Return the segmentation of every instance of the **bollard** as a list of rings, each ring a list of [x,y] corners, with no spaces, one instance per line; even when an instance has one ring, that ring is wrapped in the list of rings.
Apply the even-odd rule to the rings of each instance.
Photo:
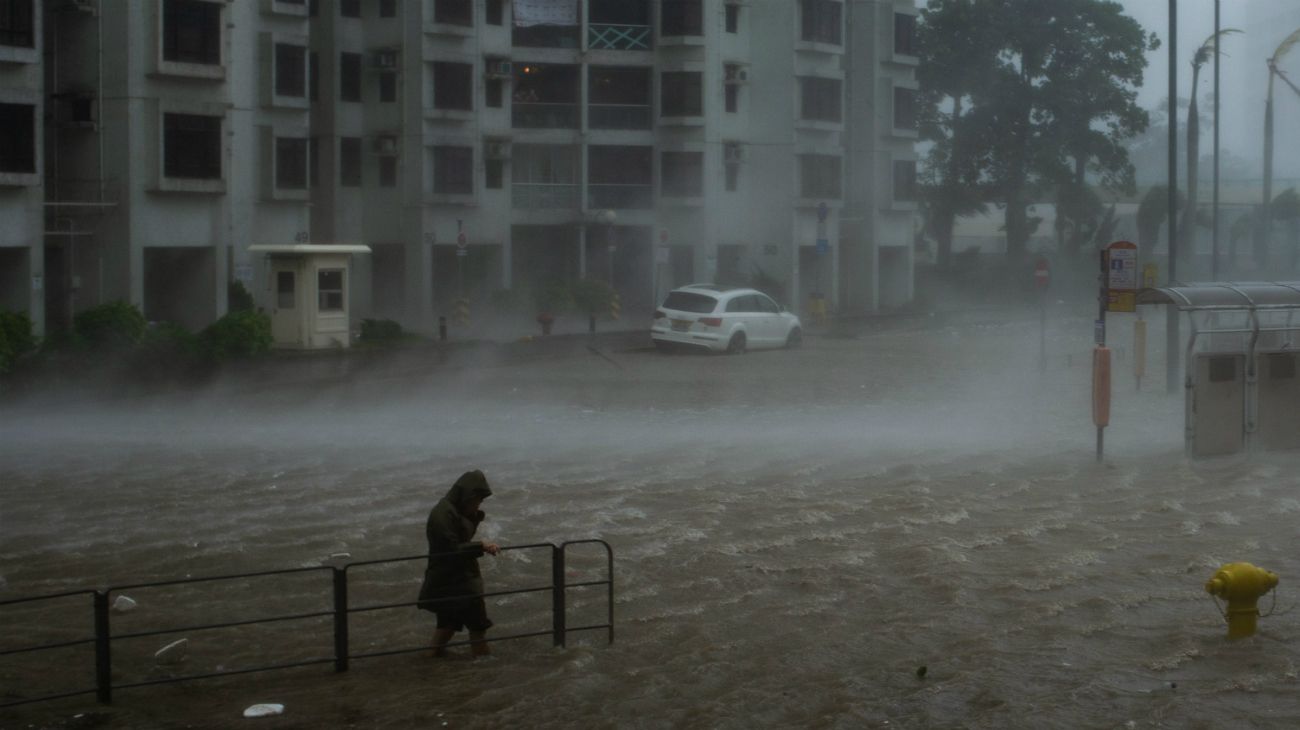
[[[1257,600],[1276,587],[1279,578],[1276,574],[1244,562],[1223,564],[1205,585],[1205,591],[1228,602],[1228,607],[1225,618],[1228,624],[1228,639],[1251,637],[1256,631],[1258,614]]]
[[[1093,420],[1096,427],[1096,457],[1098,462],[1102,461],[1103,456],[1104,430],[1109,424],[1111,394],[1110,373],[1111,356],[1108,348],[1099,345],[1094,349],[1093,362],[1092,401],[1092,410]]]
[[[1134,373],[1136,380],[1136,389],[1140,390],[1142,378],[1145,374],[1146,354],[1146,322],[1139,318],[1134,324]]]
[[[349,665],[348,585],[346,567],[341,568],[336,566],[332,568],[334,642],[334,663],[336,672],[347,672]]]
[[[438,316],[438,333],[440,341],[446,341],[447,335],[446,316]]]
[[[112,699],[110,606],[107,592],[97,591],[93,595],[93,601],[95,636],[95,659],[96,693],[98,702],[102,704],[111,704]]]

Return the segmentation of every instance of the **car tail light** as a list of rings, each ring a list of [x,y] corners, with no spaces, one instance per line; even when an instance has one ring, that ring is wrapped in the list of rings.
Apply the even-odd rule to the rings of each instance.
[[[656,310],[653,315],[653,318],[656,319],[664,318],[666,316],[664,312],[660,310]]]
[[[723,320],[719,317],[702,317],[697,321],[705,326],[716,327],[721,327]]]

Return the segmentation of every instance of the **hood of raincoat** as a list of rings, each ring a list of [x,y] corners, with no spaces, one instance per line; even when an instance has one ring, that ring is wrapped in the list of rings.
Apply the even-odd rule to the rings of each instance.
[[[466,505],[475,499],[484,499],[491,496],[492,492],[485,476],[481,470],[472,470],[461,475],[443,498],[455,507],[458,512],[464,514]]]

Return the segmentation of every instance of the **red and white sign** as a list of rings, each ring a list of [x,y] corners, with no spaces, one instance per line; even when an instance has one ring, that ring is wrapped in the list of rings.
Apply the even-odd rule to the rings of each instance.
[[[1036,263],[1033,275],[1036,286],[1040,290],[1046,289],[1050,281],[1051,274],[1048,260],[1044,258],[1039,258]]]
[[[457,234],[456,244],[458,248],[463,249],[467,248],[467,238],[464,232],[461,232]]]

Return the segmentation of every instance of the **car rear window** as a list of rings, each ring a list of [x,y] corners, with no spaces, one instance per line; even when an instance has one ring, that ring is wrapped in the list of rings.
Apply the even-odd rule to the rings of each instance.
[[[693,313],[710,313],[714,311],[717,302],[715,298],[702,294],[687,292],[670,292],[663,304],[664,308]]]

